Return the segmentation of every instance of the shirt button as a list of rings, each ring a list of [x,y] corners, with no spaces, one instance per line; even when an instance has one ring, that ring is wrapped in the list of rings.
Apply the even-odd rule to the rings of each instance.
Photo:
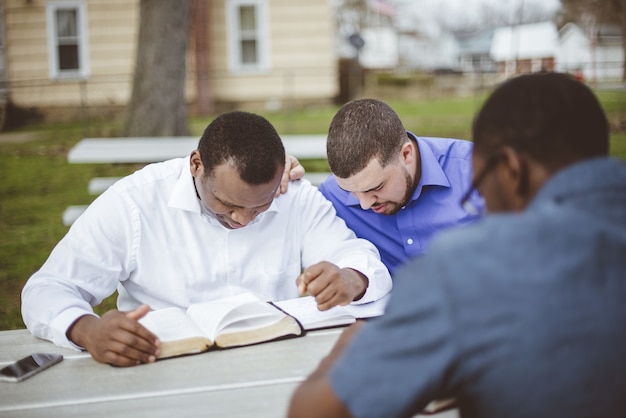
[[[235,267],[231,267],[230,271],[231,273],[235,273],[237,270],[237,268]]]
[[[409,238],[407,241],[408,246],[409,245],[412,245],[413,243],[413,239]]]

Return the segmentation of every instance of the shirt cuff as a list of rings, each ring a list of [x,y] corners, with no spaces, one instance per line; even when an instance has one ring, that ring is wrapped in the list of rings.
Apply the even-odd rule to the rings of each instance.
[[[67,332],[77,319],[83,316],[88,315],[97,316],[93,312],[85,311],[84,309],[73,307],[74,308],[69,308],[59,314],[51,323],[51,327],[53,335],[52,338],[53,343],[58,346],[82,351],[84,348],[77,345],[68,339]]]
[[[390,292],[392,287],[392,282],[389,273],[384,269],[373,268],[362,265],[358,266],[354,265],[350,266],[346,265],[339,268],[349,268],[359,272],[368,278],[368,285],[364,295],[358,300],[351,302],[351,304],[362,304],[372,302],[382,298]]]

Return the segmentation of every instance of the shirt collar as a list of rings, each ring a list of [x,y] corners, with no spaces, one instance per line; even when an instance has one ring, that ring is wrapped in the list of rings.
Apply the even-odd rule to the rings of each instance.
[[[426,142],[407,130],[407,135],[417,143],[421,162],[421,176],[417,186],[411,198],[412,201],[418,199],[424,186],[436,186],[449,188],[451,185],[438,159]]]
[[[608,157],[598,157],[576,163],[562,169],[553,175],[540,189],[529,205],[529,208],[541,205],[544,202],[556,200],[564,200],[572,196],[581,195],[586,195],[591,196],[591,192],[596,190],[622,188],[626,179],[626,166],[623,161],[616,158]]]
[[[205,215],[213,221],[218,222],[210,213],[203,213],[202,207],[198,198],[191,173],[189,161],[190,157],[186,157],[185,162],[182,166],[178,179],[171,194],[168,202],[168,206],[173,208],[191,212],[201,215]],[[249,225],[260,221],[267,212],[278,212],[278,207],[275,198],[269,208],[264,212],[258,215]]]
[[[197,197],[190,168],[190,157],[186,157],[182,166],[176,183],[168,201],[168,206],[173,208],[187,211],[199,214],[201,213],[201,207]]]

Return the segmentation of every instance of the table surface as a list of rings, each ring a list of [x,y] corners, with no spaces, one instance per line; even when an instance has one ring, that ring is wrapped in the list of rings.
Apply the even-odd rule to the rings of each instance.
[[[343,329],[336,328],[310,332],[304,337],[157,361],[153,364],[124,368],[114,367],[96,362],[87,353],[64,349],[34,337],[26,330],[0,331],[0,363],[1,367],[35,352],[61,353],[65,359],[59,364],[20,383],[0,382],[0,416],[5,417],[83,417],[87,416],[128,417],[144,416],[148,410],[151,418],[177,416],[256,417],[285,417],[291,393],[329,351]]]
[[[19,417],[127,417],[148,416],[152,418],[167,417],[195,417],[200,416],[273,418],[286,416],[290,397],[297,385],[316,368],[319,362],[331,349],[344,328],[333,328],[324,330],[310,331],[303,337],[162,360],[155,363],[126,368],[119,368],[96,362],[88,353],[58,347],[49,342],[34,337],[26,330],[0,331],[0,368],[33,353],[40,352],[63,354],[64,358],[62,362],[20,383],[0,382],[0,416],[4,418]],[[458,410],[454,409],[430,416],[438,418],[459,418]]]

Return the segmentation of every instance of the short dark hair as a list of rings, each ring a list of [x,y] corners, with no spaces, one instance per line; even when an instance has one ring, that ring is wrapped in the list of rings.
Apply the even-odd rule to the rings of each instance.
[[[584,159],[608,155],[609,147],[609,126],[603,109],[592,91],[583,83],[566,74],[558,73],[534,73],[515,77],[501,84],[486,101],[473,123],[474,151],[482,156],[488,156],[503,145],[507,145],[520,152],[525,153],[548,168],[553,170]]]
[[[271,123],[261,116],[251,113],[240,111],[233,111],[219,116],[208,125],[200,139],[198,147],[206,175],[210,175],[216,167],[226,162],[233,164],[244,182],[255,185],[268,183],[275,178],[278,169],[284,169],[285,161],[285,151],[280,137]]]
[[[330,125],[327,141],[327,156],[329,165],[333,173],[339,178],[347,178],[363,170],[373,157],[377,157],[384,168],[400,151],[402,144],[408,141],[407,133],[397,113],[387,104],[381,101],[373,99],[358,99],[345,104],[335,115]]]

